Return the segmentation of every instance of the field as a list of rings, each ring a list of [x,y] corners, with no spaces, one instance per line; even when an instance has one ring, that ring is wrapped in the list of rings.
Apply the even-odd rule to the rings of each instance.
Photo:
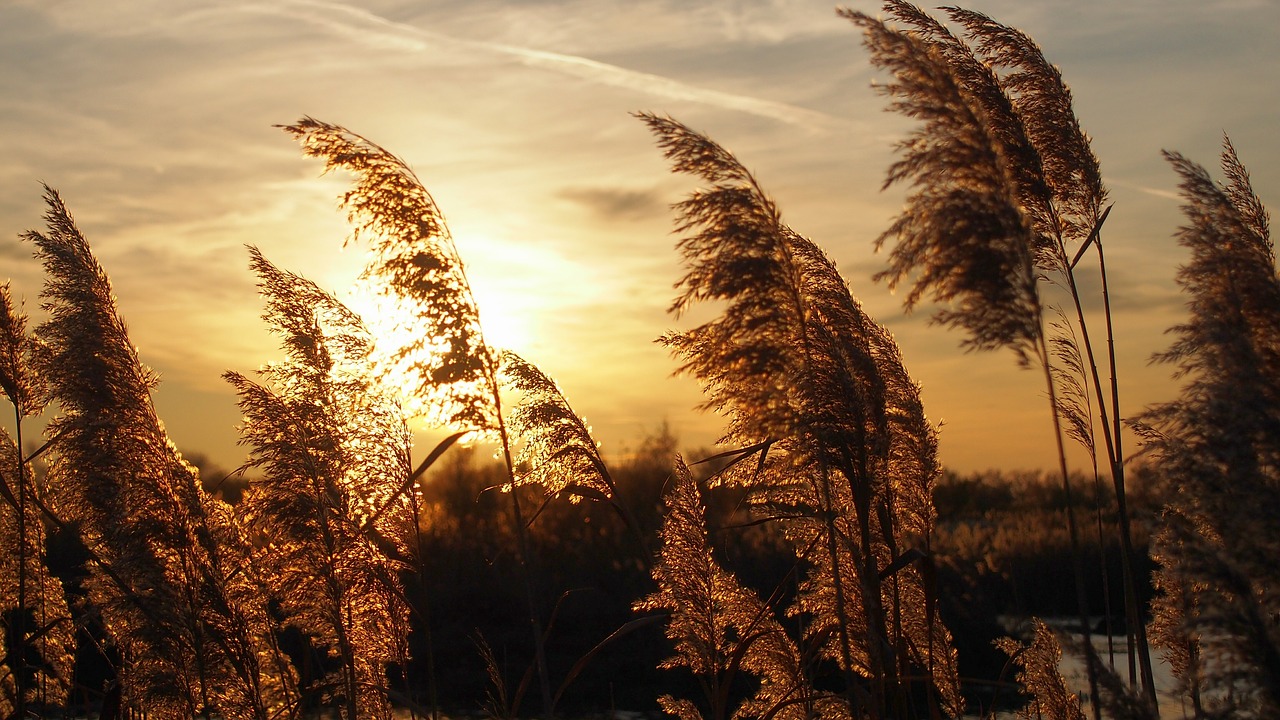
[[[660,711],[687,720],[904,719],[1020,712],[1024,718],[1159,718],[1155,663],[1166,662],[1176,685],[1167,701],[1197,718],[1280,716],[1280,476],[1280,290],[1266,212],[1229,140],[1222,147],[1223,184],[1190,159],[1165,153],[1180,183],[1184,223],[1175,236],[1191,256],[1176,278],[1189,312],[1156,356],[1183,384],[1179,398],[1122,419],[1103,235],[1112,205],[1065,81],[1028,35],[975,12],[947,7],[939,16],[890,0],[880,16],[840,11],[859,30],[891,110],[914,122],[885,181],[905,188],[906,204],[877,242],[887,253],[879,280],[902,291],[904,308],[924,307],[970,351],[1005,353],[1043,383],[1044,431],[1056,441],[1050,472],[954,475],[940,465],[936,427],[891,331],[865,311],[820,245],[789,226],[759,179],[725,147],[671,117],[637,113],[674,172],[697,185],[673,210],[682,272],[670,310],[677,328],[659,339],[725,425],[719,448],[684,450],[665,428],[611,464],[557,383],[528,359],[491,345],[445,214],[402,158],[351,130],[306,116],[282,130],[351,186],[340,199],[368,261],[360,280],[370,306],[359,315],[328,290],[249,249],[250,265],[281,357],[253,373],[225,372],[239,399],[247,463],[234,471],[195,466],[169,440],[151,398],[158,381],[130,340],[108,277],[57,190],[46,187],[46,226],[22,236],[44,267],[40,322],[30,324],[7,284],[0,293],[0,385],[14,412],[0,448],[0,610],[5,630],[0,670],[0,717],[204,718],[585,717]],[[1060,673],[1063,643],[1083,658],[1085,705]],[[425,418],[442,431],[435,447],[414,448],[409,419]]]

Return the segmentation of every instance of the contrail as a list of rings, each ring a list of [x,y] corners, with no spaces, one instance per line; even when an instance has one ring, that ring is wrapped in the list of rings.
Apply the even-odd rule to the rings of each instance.
[[[1182,197],[1179,193],[1169,190],[1151,187],[1123,180],[1118,180],[1114,178],[1108,178],[1107,181],[1112,187],[1123,187],[1132,189],[1142,193],[1161,198],[1177,201],[1181,201]]]
[[[838,124],[837,119],[829,115],[783,103],[692,86],[663,76],[640,72],[578,56],[497,43],[456,38],[393,21],[368,11],[341,3],[318,0],[287,0],[283,2],[239,5],[238,10],[277,15],[306,22],[357,42],[384,50],[418,53],[445,48],[452,48],[512,58],[527,66],[549,70],[610,86],[675,100],[691,101],[768,118],[814,131]]]

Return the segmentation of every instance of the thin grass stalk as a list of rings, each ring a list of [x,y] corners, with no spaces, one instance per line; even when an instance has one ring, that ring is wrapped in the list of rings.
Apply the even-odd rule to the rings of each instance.
[[[1061,475],[1075,578],[1079,620],[1083,643],[1087,645],[1091,643],[1091,629],[1088,621],[1087,598],[1085,591],[1085,576],[1077,526],[1074,514],[1074,507],[1065,452],[1064,435],[1059,414],[1057,395],[1046,343],[1042,332],[1037,339],[1037,343],[1049,398],[1059,469]],[[1098,684],[1096,668],[1087,665],[1087,674],[1094,720],[1101,720],[1101,710],[1098,700]]]
[[[895,573],[888,578],[890,582],[893,614],[893,624],[891,637],[886,637],[886,648],[891,650],[894,663],[893,675],[897,678],[909,678],[908,655],[902,620],[902,604],[900,580],[899,575]],[[878,508],[880,516],[881,538],[888,547],[890,558],[899,558],[893,507],[895,503],[894,483],[885,483],[882,501]],[[926,683],[926,691],[932,695],[932,683]],[[903,712],[909,703],[903,702]],[[877,578],[881,574],[877,567]],[[879,580],[883,587],[883,578]],[[928,676],[932,677],[932,668]],[[890,633],[887,626],[886,634]],[[933,662],[930,654],[929,661]],[[932,644],[931,633],[929,639]],[[907,688],[902,687],[904,693]]]
[[[1110,581],[1107,559],[1108,555],[1106,547],[1103,509],[1105,498],[1098,462],[1095,454],[1091,459],[1094,488],[1095,516],[1099,546],[1099,560],[1103,599],[1104,623],[1104,634],[1106,635],[1108,666],[1114,673],[1115,660],[1114,633],[1112,619],[1112,605]],[[1131,658],[1133,654],[1132,643],[1129,643],[1129,651],[1127,655]],[[1131,637],[1133,633],[1126,628],[1126,636]],[[1133,660],[1127,662],[1132,670]],[[1131,672],[1131,685],[1134,678]],[[1110,432],[1109,428],[1103,432]]]
[[[421,571],[422,563],[420,556],[423,546],[420,509],[418,501],[418,480],[408,493],[413,519],[415,554],[418,558],[418,570],[415,574],[418,580],[421,606],[420,615],[426,648],[428,691],[432,720],[439,720],[439,706],[433,635],[431,625],[430,600],[426,574]]]
[[[836,616],[839,620],[838,625],[838,633],[843,670],[845,677],[847,698],[854,717],[858,717],[867,708],[871,708],[873,713],[876,706],[874,691],[870,699],[865,697],[853,669],[853,658],[847,620],[848,614],[848,601],[844,593],[844,584],[842,580],[837,543],[838,532],[835,525],[836,511],[831,497],[829,480],[820,484],[824,518],[826,526],[825,539],[833,580]]]
[[[22,456],[23,439],[22,428],[23,414],[19,399],[14,398],[15,422],[15,442],[18,452],[14,454],[17,460],[18,494],[17,520],[18,526],[18,576],[17,613],[14,620],[18,625],[16,649],[21,653],[17,658],[10,658],[10,667],[14,671],[16,692],[15,717],[21,719],[26,718],[26,650],[27,644],[26,597],[27,555],[26,522],[27,509],[26,490],[27,484],[25,466]]]
[[[28,525],[33,507],[28,499],[29,485],[28,461],[23,458],[24,420],[39,413],[42,402],[41,377],[29,363],[32,340],[26,329],[26,316],[14,306],[8,283],[0,284],[0,391],[10,402],[13,408],[15,435],[11,445],[9,435],[0,429],[0,449],[6,457],[11,450],[17,483],[16,491],[7,481],[4,469],[0,467],[0,500],[14,511],[14,528],[4,527],[4,540],[17,542],[13,552],[17,562],[14,593],[11,597],[7,582],[0,604],[6,616],[0,619],[5,631],[0,651],[6,655],[3,665],[13,677],[14,705],[4,709],[17,717],[23,717],[27,711],[30,676],[37,676],[40,684],[37,698],[42,698],[49,669],[32,665],[31,655],[37,653],[35,643],[39,640],[44,656],[39,660],[47,665],[52,644],[47,636],[42,640],[29,636],[44,627],[43,612],[47,597],[46,580],[40,573],[33,579],[28,562],[43,563],[44,537],[38,526],[33,530]],[[30,598],[29,585],[33,581],[41,588],[38,594],[41,616],[37,617]]]
[[[1145,625],[1138,606],[1132,533],[1125,486],[1125,467],[1121,443],[1121,430],[1123,423],[1119,411],[1119,393],[1116,366],[1114,332],[1103,250],[1099,240],[1097,246],[1102,283],[1110,374],[1109,393],[1102,384],[1073,274],[1068,272],[1071,293],[1080,321],[1082,337],[1089,363],[1094,391],[1099,400],[1099,412],[1117,506],[1116,513],[1121,550],[1122,578],[1125,608],[1129,679],[1131,685],[1139,685],[1139,671],[1141,686],[1144,694],[1153,705],[1157,702],[1148,643],[1146,639]],[[1108,414],[1108,397],[1111,409]]]
[[[422,556],[423,542],[421,528],[421,507],[418,500],[424,473],[467,432],[458,432],[442,440],[412,472],[399,490],[361,524],[361,533],[369,530],[385,512],[403,495],[409,504],[409,516],[412,523],[413,544],[410,552],[416,563],[417,570],[414,574],[418,582],[420,606],[406,602],[410,616],[417,617],[425,637],[428,690],[431,704],[430,717],[434,720],[438,720],[439,712],[434,646],[432,637],[429,588],[426,575],[423,571]],[[402,677],[408,690],[411,716],[416,719],[421,708],[414,690],[410,685],[407,660],[402,666]],[[413,467],[411,451],[406,456],[406,468]]]
[[[883,596],[883,587],[886,579],[890,587],[888,592],[892,602],[892,628],[886,623],[885,649],[891,654],[889,660],[893,666],[893,699],[900,717],[912,717],[911,686],[915,680],[922,680],[930,707],[942,707],[935,681],[935,655],[936,639],[933,626],[937,619],[932,616],[932,595],[929,588],[925,588],[925,625],[928,645],[924,677],[913,676],[911,665],[910,642],[903,622],[905,603],[903,597],[902,572],[905,568],[896,564],[904,557],[898,543],[899,527],[894,507],[903,501],[896,496],[894,483],[885,483],[883,499],[878,508],[880,517],[881,537],[888,549],[894,565],[885,569],[873,568]],[[926,549],[925,560],[929,557]],[[924,539],[927,548],[928,539]]]
[[[859,476],[847,476],[852,489],[858,522],[860,552],[855,555],[855,561],[860,563],[858,578],[863,590],[863,612],[866,620],[868,636],[866,645],[871,666],[874,707],[885,707],[888,700],[896,714],[902,714],[904,707],[901,679],[890,671],[890,660],[886,655],[889,645],[889,634],[883,606],[883,598],[880,576],[872,546],[871,531],[872,522],[870,489],[868,481],[856,482],[853,477],[868,478],[865,448],[858,447],[863,473]]]
[[[504,468],[510,488],[511,505],[516,536],[519,568],[528,608],[530,626],[534,641],[535,665],[544,714],[553,711],[553,700],[545,653],[546,635],[542,621],[542,612],[534,587],[533,555],[529,540],[529,531],[520,501],[514,458],[511,447],[511,437],[504,414],[501,393],[501,386],[493,353],[483,337],[483,329],[479,322],[479,309],[474,304],[463,264],[459,260],[457,271],[462,279],[462,285],[476,312],[478,342],[484,353],[482,372],[484,385],[488,395],[496,432],[502,449]]]
[[[360,717],[359,708],[358,688],[355,667],[355,654],[346,630],[350,623],[350,608],[344,597],[344,593],[334,571],[338,564],[336,543],[329,520],[329,508],[327,503],[321,502],[319,506],[321,537],[327,556],[324,566],[324,579],[330,595],[339,605],[338,610],[348,615],[333,624],[338,644],[340,659],[342,663],[342,678],[347,709],[347,720],[354,720]]]
[[[210,714],[213,708],[210,699],[208,686],[209,682],[204,653],[198,651],[193,657],[196,668],[200,706],[198,712],[206,720],[211,720]],[[194,573],[189,558],[183,557],[180,567],[183,578],[181,585],[182,592],[186,595],[186,602],[193,607],[197,607],[199,602],[195,592],[197,585],[193,580]],[[205,647],[209,640],[205,637],[204,628],[195,618],[188,617],[186,621],[188,626],[187,631],[194,640],[197,647]],[[192,717],[198,714],[193,707]]]
[[[1092,242],[1096,247],[1102,286],[1102,294],[1108,352],[1109,388],[1105,390],[1099,372],[1074,273],[1074,264],[1069,264],[1064,272],[1077,315],[1094,391],[1099,403],[1098,408],[1117,506],[1116,513],[1121,551],[1121,571],[1125,608],[1129,679],[1131,685],[1137,685],[1140,679],[1143,694],[1154,707],[1157,703],[1149,645],[1138,601],[1131,523],[1125,485],[1125,465],[1121,442],[1122,419],[1120,414],[1118,377],[1115,350],[1114,330],[1104,252],[1101,240],[1101,227],[1110,211],[1110,205],[1100,217],[1086,243]]]
[[[1069,425],[1067,433],[1084,448],[1088,456],[1093,479],[1094,515],[1098,547],[1099,573],[1102,585],[1104,624],[1110,666],[1114,667],[1114,645],[1111,629],[1111,602],[1104,514],[1105,500],[1096,442],[1097,426],[1092,414],[1093,398],[1091,394],[1096,385],[1087,390],[1083,384],[1088,382],[1084,366],[1085,360],[1081,357],[1074,327],[1059,308],[1058,312],[1063,321],[1053,324],[1059,334],[1053,341],[1060,366],[1054,370],[1063,385],[1062,391],[1061,414]],[[1081,312],[1078,316],[1083,332],[1088,333]],[[1109,434],[1111,429],[1104,424],[1103,432]],[[1099,404],[1106,401],[1099,397]],[[1104,423],[1106,418],[1104,407],[1103,412]]]
[[[510,487],[511,504],[516,535],[519,567],[529,613],[530,626],[534,642],[535,662],[543,713],[553,712],[553,700],[545,652],[546,635],[542,621],[542,612],[534,587],[533,555],[529,540],[529,530],[524,517],[518,489],[514,458],[511,447],[511,437],[504,414],[501,393],[501,386],[494,356],[483,336],[483,329],[479,322],[479,308],[473,304],[476,309],[478,342],[484,350],[483,381],[489,396],[495,424],[503,455],[504,467]],[[457,269],[468,297],[471,296],[470,284],[466,279],[465,268],[459,260]]]
[[[534,640],[535,660],[543,704],[543,711],[549,713],[552,709],[552,698],[545,654],[545,636],[541,619],[541,612],[533,586],[532,554],[530,549],[528,528],[524,520],[518,491],[515,487],[516,476],[510,444],[510,440],[502,414],[501,401],[496,378],[490,375],[494,406],[498,421],[498,431],[501,443],[505,468],[509,481],[513,486],[510,494],[519,555],[520,572],[529,610],[529,618]]]
[[[1149,703],[1158,708],[1146,623],[1141,614],[1138,599],[1135,562],[1136,552],[1133,546],[1130,514],[1128,510],[1125,483],[1125,463],[1122,448],[1122,421],[1119,411],[1119,391],[1108,277],[1099,228],[1096,238],[1110,367],[1110,387],[1111,405],[1114,410],[1111,429],[1114,440],[1113,481],[1117,504],[1117,519],[1120,525],[1120,538],[1122,545],[1122,579],[1125,584],[1125,598],[1131,659],[1136,648],[1144,695]]]

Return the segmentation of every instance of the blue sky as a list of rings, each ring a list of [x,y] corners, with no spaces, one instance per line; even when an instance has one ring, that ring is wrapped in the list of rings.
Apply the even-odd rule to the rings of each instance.
[[[1052,444],[1039,377],[1017,369],[1010,354],[963,355],[958,335],[927,324],[927,310],[903,317],[897,299],[869,279],[883,264],[872,244],[902,203],[898,191],[880,191],[892,144],[911,129],[906,119],[886,113],[858,33],[823,1],[720,2],[635,0],[278,2],[13,0],[0,5],[0,155],[0,270],[35,315],[41,273],[17,234],[41,225],[40,181],[59,189],[110,275],[139,353],[163,376],[156,404],[178,446],[235,465],[237,409],[222,370],[248,372],[280,355],[263,326],[244,244],[257,245],[269,259],[341,294],[364,263],[358,248],[342,248],[348,227],[335,202],[346,180],[326,175],[273,125],[310,115],[360,132],[408,160],[449,219],[495,343],[508,345],[555,377],[611,453],[620,453],[667,419],[686,445],[708,445],[719,433],[719,420],[692,411],[700,399],[693,381],[669,378],[675,364],[653,339],[682,322],[665,314],[680,272],[668,207],[694,185],[669,173],[634,110],[670,114],[732,149],[776,199],[788,223],[827,248],[870,313],[894,329],[932,418],[943,422],[943,461],[959,469],[1048,466]],[[1169,148],[1215,168],[1223,132],[1230,134],[1265,203],[1280,189],[1278,4],[1251,0],[1000,0],[968,5],[1035,36],[1071,85],[1115,203],[1106,231],[1127,415],[1172,396],[1167,368],[1148,368],[1147,359],[1169,343],[1162,331],[1183,316],[1172,275],[1184,255],[1172,237],[1179,223],[1174,176],[1159,154]]]

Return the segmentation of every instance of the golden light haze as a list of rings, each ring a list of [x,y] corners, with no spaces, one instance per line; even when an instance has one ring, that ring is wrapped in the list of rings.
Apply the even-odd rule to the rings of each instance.
[[[718,140],[753,170],[791,225],[827,250],[871,314],[894,331],[932,419],[943,421],[942,456],[952,469],[1051,465],[1053,440],[1043,405],[1041,377],[1018,369],[1010,353],[963,355],[959,335],[928,324],[928,309],[904,317],[899,300],[869,278],[885,264],[872,245],[902,203],[898,191],[880,191],[893,146],[911,127],[885,110],[858,34],[825,0],[740,2],[484,1],[119,2],[18,0],[0,6],[0,226],[10,239],[0,244],[1,272],[35,315],[41,270],[16,234],[42,225],[41,180],[59,189],[108,272],[141,357],[162,374],[157,406],[178,446],[234,467],[245,455],[235,444],[239,414],[222,370],[250,371],[279,355],[263,324],[244,245],[256,245],[273,262],[343,294],[365,262],[336,203],[348,178],[327,176],[273,125],[308,115],[348,127],[391,150],[412,165],[449,220],[493,344],[511,348],[556,378],[577,411],[588,417],[607,455],[622,452],[667,419],[684,446],[709,445],[721,432],[718,418],[694,410],[701,397],[692,380],[670,378],[675,364],[654,338],[685,322],[666,315],[679,271],[669,206],[694,187],[670,173],[634,110],[669,114]],[[1224,131],[1230,135],[1264,202],[1280,197],[1280,147],[1277,143],[1280,5],[1264,0],[989,1],[967,5],[1032,34],[1067,78],[1115,203],[1105,229],[1126,415],[1172,395],[1168,369],[1146,363],[1169,343],[1163,331],[1184,316],[1173,278],[1178,264],[1176,178],[1158,152],[1168,148],[1213,167]]]

